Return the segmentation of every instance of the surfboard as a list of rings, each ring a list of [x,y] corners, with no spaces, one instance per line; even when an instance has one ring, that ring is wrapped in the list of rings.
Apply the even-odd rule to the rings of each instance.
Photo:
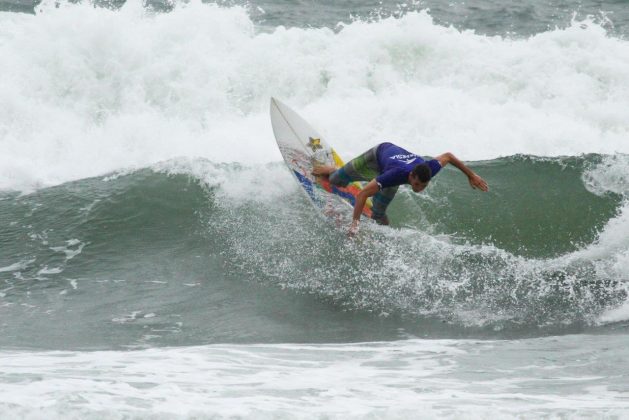
[[[270,111],[272,127],[280,151],[286,164],[310,202],[317,208],[322,215],[338,222],[342,219],[348,219],[352,216],[348,206],[353,207],[356,196],[362,188],[362,184],[358,182],[351,183],[346,187],[333,186],[326,177],[315,177],[312,173],[314,167],[331,165],[339,168],[344,165],[343,161],[334,150],[310,124],[289,107],[275,98],[271,98]],[[363,208],[363,215],[371,218],[371,199]]]

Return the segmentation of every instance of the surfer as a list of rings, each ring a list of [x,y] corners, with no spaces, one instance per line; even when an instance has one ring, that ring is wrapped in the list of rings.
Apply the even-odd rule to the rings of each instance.
[[[343,187],[354,181],[364,181],[368,182],[356,197],[353,214],[353,220],[349,230],[349,235],[354,235],[358,232],[359,220],[368,197],[373,197],[372,218],[380,224],[389,225],[386,209],[394,197],[400,185],[409,184],[414,192],[418,193],[424,190],[432,178],[445,166],[451,163],[466,175],[472,188],[488,192],[488,184],[451,153],[444,153],[431,160],[426,161],[420,156],[410,152],[392,143],[381,143],[339,168],[331,166],[318,166],[313,169],[313,175],[328,177],[331,184]]]

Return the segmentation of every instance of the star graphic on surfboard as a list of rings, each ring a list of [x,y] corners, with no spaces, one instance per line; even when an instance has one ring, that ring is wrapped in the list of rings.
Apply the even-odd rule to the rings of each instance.
[[[310,137],[309,138],[308,146],[313,150],[313,152],[317,150],[318,149],[322,149],[321,141],[320,138],[316,138]]]

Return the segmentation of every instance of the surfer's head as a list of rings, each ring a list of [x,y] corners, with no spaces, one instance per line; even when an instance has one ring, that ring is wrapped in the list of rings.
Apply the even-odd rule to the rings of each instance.
[[[409,182],[414,192],[420,192],[424,190],[430,181],[432,176],[432,172],[430,168],[427,163],[423,163],[415,166],[409,174]]]

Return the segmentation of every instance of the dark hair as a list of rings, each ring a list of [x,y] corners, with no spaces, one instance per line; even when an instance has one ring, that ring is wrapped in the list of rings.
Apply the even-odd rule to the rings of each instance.
[[[430,181],[432,176],[432,173],[431,169],[428,164],[424,163],[423,163],[416,165],[413,169],[411,173],[422,182],[426,183]]]

